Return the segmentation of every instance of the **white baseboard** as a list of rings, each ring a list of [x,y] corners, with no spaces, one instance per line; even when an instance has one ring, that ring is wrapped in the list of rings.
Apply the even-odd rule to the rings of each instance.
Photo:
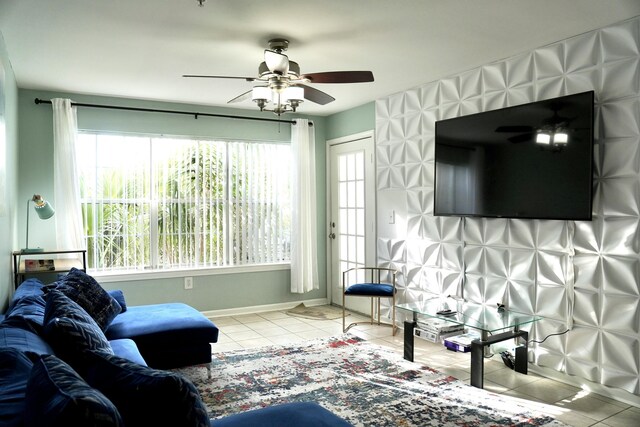
[[[640,397],[624,390],[610,387],[588,381],[588,380],[562,373],[549,368],[543,367],[529,363],[529,371],[553,380],[577,387],[590,392],[622,402],[635,407],[640,407]]]
[[[253,306],[225,309],[205,311],[201,313],[210,318],[230,316],[253,314],[274,311],[290,310],[303,302],[307,306],[316,306],[329,304],[329,300],[325,297],[316,299],[297,301],[282,303]]]

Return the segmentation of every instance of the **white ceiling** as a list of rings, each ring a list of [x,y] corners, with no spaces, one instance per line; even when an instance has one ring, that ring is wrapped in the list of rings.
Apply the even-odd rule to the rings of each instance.
[[[322,116],[345,110],[406,89],[594,29],[640,15],[640,0],[320,0],[206,0],[204,7],[198,7],[198,0],[0,0],[0,26],[19,88],[26,88],[220,106],[251,87],[251,83],[239,80],[185,79],[181,74],[210,74],[236,76],[255,76],[269,38],[284,37],[291,41],[287,56],[299,63],[303,73],[343,70],[372,70],[376,82],[347,85],[327,84],[313,86],[334,96],[337,100],[323,107],[306,101],[298,111]],[[250,100],[233,107],[256,109]]]

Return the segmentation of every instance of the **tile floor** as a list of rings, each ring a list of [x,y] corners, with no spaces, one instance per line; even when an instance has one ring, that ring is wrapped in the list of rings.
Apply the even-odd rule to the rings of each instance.
[[[569,425],[576,427],[596,426],[605,427],[640,426],[640,409],[627,404],[533,374],[523,375],[506,368],[498,356],[485,360],[485,389],[525,399],[538,409],[549,412],[558,419]],[[256,314],[211,318],[221,331],[218,343],[212,345],[213,351],[217,352],[258,347],[267,345],[296,343],[301,341],[338,335],[342,333],[342,319],[328,320],[313,320],[289,316],[283,310]],[[464,381],[469,382],[469,355],[446,350],[443,346],[416,339],[415,362],[430,366]],[[393,338],[390,328],[376,325],[359,325],[351,328],[349,332],[371,342],[391,349],[402,354],[403,339],[401,329]],[[350,314],[348,322],[368,320],[356,314]]]

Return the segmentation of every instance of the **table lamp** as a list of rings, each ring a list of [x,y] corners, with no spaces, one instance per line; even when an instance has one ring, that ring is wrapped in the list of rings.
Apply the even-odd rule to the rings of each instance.
[[[29,225],[30,209],[29,211],[30,202],[34,202],[34,208],[37,214],[40,219],[45,220],[50,218],[54,215],[55,211],[51,205],[51,204],[44,200],[41,195],[34,194],[32,198],[27,200],[27,212],[26,235],[26,241],[25,248],[20,251],[23,253],[34,253],[43,252],[43,248],[29,248],[29,242],[28,244],[29,234]]]

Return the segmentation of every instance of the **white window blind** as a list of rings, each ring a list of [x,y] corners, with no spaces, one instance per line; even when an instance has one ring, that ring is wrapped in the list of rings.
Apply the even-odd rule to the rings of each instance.
[[[93,270],[127,270],[195,268],[280,262],[290,260],[290,196],[289,145],[273,143],[213,141],[154,137],[125,136],[82,132],[78,139],[78,158],[85,237],[87,241],[89,267]]]

